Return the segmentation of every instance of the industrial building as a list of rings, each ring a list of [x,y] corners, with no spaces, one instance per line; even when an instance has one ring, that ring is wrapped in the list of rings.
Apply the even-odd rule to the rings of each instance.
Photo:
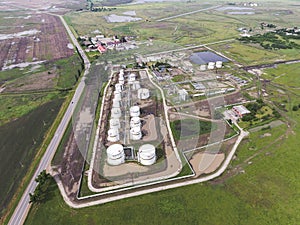
[[[252,113],[246,108],[246,107],[242,105],[237,105],[239,106],[234,106],[232,109],[234,113],[235,113],[241,118],[246,114]]]

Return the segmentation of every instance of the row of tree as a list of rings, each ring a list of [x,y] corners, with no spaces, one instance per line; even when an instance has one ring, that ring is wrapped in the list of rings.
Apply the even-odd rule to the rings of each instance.
[[[44,170],[38,175],[38,176],[35,180],[38,184],[34,192],[29,194],[30,198],[30,203],[38,203],[43,202],[46,198],[49,190],[48,190],[51,183],[51,179],[52,179],[51,175]]]

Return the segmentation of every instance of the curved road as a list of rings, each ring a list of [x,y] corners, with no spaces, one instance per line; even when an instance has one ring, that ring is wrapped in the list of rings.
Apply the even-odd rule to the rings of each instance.
[[[79,53],[84,61],[85,69],[84,75],[81,80],[76,89],[73,97],[71,102],[68,107],[50,143],[47,148],[45,153],[40,162],[40,163],[33,176],[17,206],[8,224],[9,225],[18,225],[23,224],[25,220],[31,205],[29,202],[30,198],[29,197],[29,193],[33,193],[37,185],[35,179],[40,173],[42,171],[48,168],[55,153],[64,134],[70,120],[72,116],[77,103],[85,87],[85,78],[88,73],[90,66],[90,62],[79,44],[73,34],[64,20],[62,16],[59,16],[69,35],[74,44],[77,48]]]

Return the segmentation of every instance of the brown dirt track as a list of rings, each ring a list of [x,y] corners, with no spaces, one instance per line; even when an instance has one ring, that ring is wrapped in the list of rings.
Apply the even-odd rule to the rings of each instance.
[[[35,29],[41,31],[33,35],[26,35],[19,37],[9,38],[5,40],[0,40],[0,69],[5,65],[5,62],[10,62],[6,65],[12,64],[16,64],[26,62],[45,60],[55,60],[68,57],[74,54],[74,50],[68,48],[67,46],[69,42],[70,42],[64,27],[61,22],[59,18],[55,16],[46,14],[34,14],[28,19],[17,18],[12,19],[11,27],[17,25],[17,27],[8,28],[5,33],[8,34],[16,33],[30,30]],[[22,20],[24,27],[18,26],[21,22]],[[26,25],[30,23],[30,27]]]

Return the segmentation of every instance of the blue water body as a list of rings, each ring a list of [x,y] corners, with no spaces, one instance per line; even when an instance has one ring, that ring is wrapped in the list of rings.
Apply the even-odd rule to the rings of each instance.
[[[193,53],[190,57],[190,59],[193,63],[201,65],[206,64],[208,64],[210,62],[222,61],[223,62],[227,62],[229,61],[225,58],[212,52],[208,51],[202,51],[204,52],[199,52]]]

